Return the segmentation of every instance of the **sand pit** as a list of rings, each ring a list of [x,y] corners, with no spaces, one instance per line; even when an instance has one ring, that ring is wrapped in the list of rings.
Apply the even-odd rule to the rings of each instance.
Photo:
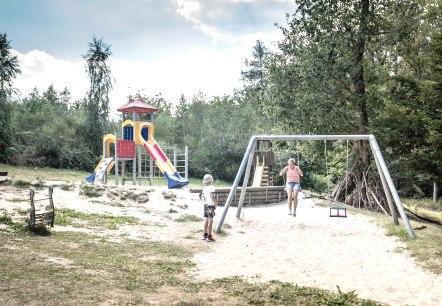
[[[372,299],[393,305],[442,305],[442,277],[425,271],[418,267],[410,256],[397,250],[404,246],[394,238],[385,236],[383,230],[378,227],[366,216],[349,214],[347,218],[330,218],[328,208],[315,205],[315,200],[303,198],[302,193],[296,217],[287,215],[286,203],[256,207],[245,207],[241,221],[236,219],[236,207],[231,207],[225,221],[230,227],[227,236],[218,236],[212,252],[196,254],[193,259],[198,263],[198,270],[195,275],[202,278],[211,278],[243,275],[259,281],[278,280],[305,286],[317,287],[325,289],[336,290],[338,285],[343,291],[354,291],[359,297]]]

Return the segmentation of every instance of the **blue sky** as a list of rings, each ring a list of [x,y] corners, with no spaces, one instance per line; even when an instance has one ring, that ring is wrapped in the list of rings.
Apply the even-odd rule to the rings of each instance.
[[[259,38],[271,49],[273,43],[281,39],[281,33],[273,24],[286,25],[285,14],[294,12],[295,4],[289,0],[0,0],[0,32],[5,33],[19,57],[22,73],[14,84],[26,96],[35,86],[41,92],[52,84],[60,91],[67,86],[75,100],[83,97],[88,87],[82,56],[87,52],[88,45],[94,35],[111,46],[112,57],[109,62],[115,82],[114,89],[111,93],[111,107],[117,107],[125,103],[127,95],[141,91],[149,96],[160,93],[174,104],[182,93],[189,99],[200,91],[209,96],[231,94],[239,85],[240,73],[244,68],[244,60],[251,57],[253,47]]]

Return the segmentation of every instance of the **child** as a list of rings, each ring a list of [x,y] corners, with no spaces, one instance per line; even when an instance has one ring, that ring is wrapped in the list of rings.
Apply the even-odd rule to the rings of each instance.
[[[200,194],[200,198],[204,203],[204,216],[205,220],[204,227],[204,233],[203,240],[210,242],[215,240],[212,235],[212,230],[213,218],[215,215],[215,208],[217,207],[217,203],[215,195],[215,189],[213,185],[212,186],[213,181],[213,177],[209,174],[205,174],[203,179],[203,183],[204,187],[202,193]]]

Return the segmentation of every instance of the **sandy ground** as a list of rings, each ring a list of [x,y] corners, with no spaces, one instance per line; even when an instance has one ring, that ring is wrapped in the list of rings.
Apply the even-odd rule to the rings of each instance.
[[[186,189],[170,191],[160,187],[113,187],[113,189],[149,190],[149,201],[145,203],[124,202],[114,199],[121,205],[108,205],[109,199],[93,199],[80,195],[78,186],[72,191],[63,191],[59,188],[54,188],[54,200],[56,207],[65,207],[87,212],[134,216],[145,221],[143,226],[120,227],[118,234],[112,236],[120,238],[122,233],[133,239],[146,239],[172,241],[190,246],[195,252],[193,259],[197,266],[195,270],[190,272],[194,277],[202,280],[239,275],[245,276],[254,281],[266,281],[274,279],[300,285],[335,290],[339,286],[342,291],[354,291],[359,297],[372,299],[392,305],[442,305],[442,276],[423,271],[406,252],[399,251],[405,246],[394,238],[385,236],[383,230],[376,226],[369,217],[348,213],[348,218],[330,218],[328,208],[315,205],[315,200],[305,197],[301,194],[296,218],[287,214],[286,203],[282,203],[244,208],[240,220],[236,219],[236,207],[231,207],[227,213],[223,228],[226,234],[216,236],[216,242],[210,243],[201,240],[202,230],[202,223],[182,223],[172,222],[176,218],[187,213],[202,216],[202,204],[198,199],[196,194],[192,194]],[[0,212],[5,211],[11,213],[19,209],[27,209],[29,204],[16,199],[28,199],[28,190],[18,192],[10,187],[0,186]],[[219,207],[215,219],[215,224],[221,215],[223,208]],[[64,228],[56,225],[54,230],[79,230],[74,228]]]

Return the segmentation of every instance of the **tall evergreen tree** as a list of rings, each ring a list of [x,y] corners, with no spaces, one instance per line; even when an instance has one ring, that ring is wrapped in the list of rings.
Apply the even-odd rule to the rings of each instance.
[[[87,95],[87,104],[86,108],[87,112],[86,127],[86,141],[89,145],[89,147],[94,153],[99,154],[102,150],[102,138],[105,133],[105,129],[108,122],[109,112],[109,93],[113,87],[113,82],[110,68],[107,63],[111,55],[110,46],[105,43],[102,38],[98,39],[94,35],[92,41],[88,44],[89,48],[87,52],[83,57],[86,61],[86,72],[90,82],[90,88]]]
[[[253,58],[245,60],[245,64],[249,69],[245,71],[241,71],[241,75],[243,76],[243,80],[248,90],[247,91],[248,95],[251,96],[251,100],[256,101],[256,105],[257,109],[262,109],[262,104],[264,103],[267,80],[265,73],[265,64],[267,56],[269,51],[261,40],[257,40],[252,52]]]
[[[18,56],[12,55],[10,41],[8,41],[6,33],[0,33],[0,161],[5,162],[8,157],[8,149],[12,143],[11,114],[11,109],[9,103],[10,96],[13,91],[13,82],[17,75],[21,73],[17,57]]]
[[[186,125],[186,112],[188,109],[187,101],[183,93],[180,97],[180,98],[176,107],[175,115],[176,119],[176,125],[175,129],[176,141],[178,146],[182,146],[186,145],[185,138],[188,131],[187,132]]]

